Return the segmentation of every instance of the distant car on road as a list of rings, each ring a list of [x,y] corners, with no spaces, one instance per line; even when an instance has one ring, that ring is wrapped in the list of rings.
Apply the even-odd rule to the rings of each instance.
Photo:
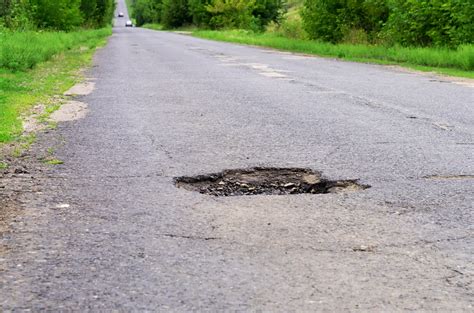
[[[118,15],[118,17],[124,17],[124,13],[123,12],[119,12]]]
[[[133,27],[133,24],[131,20],[127,20],[125,24],[126,27]]]

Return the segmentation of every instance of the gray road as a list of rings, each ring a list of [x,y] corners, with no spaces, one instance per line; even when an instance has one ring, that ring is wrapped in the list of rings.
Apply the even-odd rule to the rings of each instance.
[[[343,62],[203,40],[179,34],[124,27],[120,19],[107,46],[98,52],[90,77],[96,79],[96,91],[79,99],[88,103],[90,112],[85,119],[61,124],[55,132],[42,135],[34,149],[41,150],[54,143],[56,157],[66,162],[42,173],[42,188],[22,195],[22,211],[11,223],[11,232],[3,236],[4,253],[0,255],[0,311],[14,309],[160,311],[258,311],[262,312],[345,311],[473,311],[474,242],[473,238],[474,162],[474,91],[472,82],[463,83],[381,66]],[[237,197],[212,197],[174,187],[173,177],[255,166],[310,167],[333,179],[357,179],[373,187],[363,191],[341,194]]]

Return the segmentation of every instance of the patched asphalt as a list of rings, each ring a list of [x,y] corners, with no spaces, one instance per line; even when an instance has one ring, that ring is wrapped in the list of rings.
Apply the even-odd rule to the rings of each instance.
[[[124,27],[126,17],[118,20],[107,46],[99,51],[88,77],[95,82],[95,91],[77,99],[87,104],[88,112],[85,118],[59,124],[58,129],[41,135],[31,151],[38,152],[54,147],[54,156],[65,163],[9,178],[17,184],[38,182],[20,192],[15,217],[9,216],[8,231],[2,234],[0,257],[0,310],[147,311],[277,311],[281,312],[346,311],[473,311],[473,292],[474,114],[474,84],[385,66],[346,62],[204,40],[180,34]],[[174,178],[252,167],[290,167],[311,168],[330,180],[358,180],[372,188],[348,193],[215,197],[175,187]],[[126,11],[121,0],[119,10]]]

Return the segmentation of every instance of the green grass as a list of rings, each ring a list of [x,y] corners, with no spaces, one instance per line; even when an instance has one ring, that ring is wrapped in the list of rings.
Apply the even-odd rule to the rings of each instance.
[[[42,32],[38,33],[14,33],[10,32],[1,34],[0,49],[1,49],[0,62],[0,143],[9,142],[19,138],[23,130],[21,115],[27,113],[35,104],[43,104],[47,113],[57,107],[58,101],[52,97],[59,95],[74,85],[80,78],[79,69],[90,63],[96,47],[104,43],[107,36],[111,33],[111,29],[101,29],[67,33]]]
[[[90,48],[96,46],[99,41],[110,33],[110,29],[101,29],[99,30],[86,30],[68,33],[62,32],[35,32],[31,31],[23,32],[15,32],[7,31],[0,34],[0,68],[18,71],[22,71],[33,68],[37,64],[48,60],[58,53],[69,50],[80,45],[84,45]]]
[[[164,30],[174,32],[182,32],[191,33],[197,31],[198,29],[196,26],[192,25],[186,25],[176,28],[170,29],[166,29],[163,25],[155,23],[148,23],[143,25],[140,27],[155,30]]]
[[[334,44],[305,40],[292,39],[283,37],[276,34],[267,33],[259,34],[241,30],[227,31],[211,31],[199,30],[193,32],[193,35],[201,38],[274,48],[282,50],[328,57],[336,57],[352,61],[378,63],[381,64],[394,64],[425,71],[433,71],[444,74],[470,78],[474,78],[474,45],[464,45],[455,50],[431,48],[415,48],[344,44]]]
[[[61,160],[57,159],[52,158],[54,159],[47,159],[43,160],[44,165],[45,164],[52,165],[58,165],[63,164],[65,163]]]
[[[163,30],[163,26],[160,24],[145,24],[141,26],[141,27],[154,30]]]

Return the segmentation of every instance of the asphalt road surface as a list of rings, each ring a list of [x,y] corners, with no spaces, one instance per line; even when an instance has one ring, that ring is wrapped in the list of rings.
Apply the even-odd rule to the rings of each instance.
[[[65,162],[43,172],[41,188],[22,195],[22,208],[3,237],[0,258],[0,310],[147,311],[254,311],[261,312],[408,311],[473,312],[474,241],[473,236],[474,170],[474,91],[472,81],[460,81],[376,65],[351,63],[199,39],[180,34],[124,27],[126,18],[118,19],[108,45],[99,51],[88,75],[96,88],[91,94],[77,98],[89,105],[86,118],[60,124],[57,130],[40,136],[34,149],[46,149],[54,141],[55,157]],[[271,196],[214,197],[174,187],[173,177],[257,166],[305,167],[320,171],[329,179],[358,179],[370,189],[339,194]],[[119,10],[127,12],[120,0]]]

